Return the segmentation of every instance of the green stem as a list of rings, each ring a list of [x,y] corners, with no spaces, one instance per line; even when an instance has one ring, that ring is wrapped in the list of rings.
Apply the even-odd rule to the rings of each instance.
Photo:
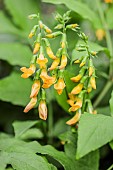
[[[112,46],[113,48],[112,44],[111,37],[107,24],[104,16],[104,12],[103,12],[100,0],[96,0],[96,2],[97,6],[101,21],[106,33],[106,40],[108,48],[110,52],[110,55],[113,56],[113,49]]]
[[[105,30],[106,34],[106,38],[107,46],[110,52],[111,59],[110,60],[109,75],[109,79],[110,79],[106,84],[104,88],[97,98],[95,102],[94,103],[94,107],[97,107],[98,105],[106,94],[110,88],[113,84],[112,80],[113,72],[113,49],[111,37],[106,21],[104,16],[104,12],[103,12],[100,0],[96,0],[96,3],[100,17],[103,27]]]
[[[48,105],[49,114],[48,117],[48,135],[49,139],[48,143],[51,144],[52,144],[52,142],[53,138],[52,140],[53,134],[53,111],[52,104],[51,101]]]
[[[97,98],[93,105],[94,107],[95,108],[96,108],[106,94],[113,84],[113,82],[109,80],[106,84],[104,88],[100,94]]]
[[[113,166],[113,164],[107,169],[108,170],[112,170]]]

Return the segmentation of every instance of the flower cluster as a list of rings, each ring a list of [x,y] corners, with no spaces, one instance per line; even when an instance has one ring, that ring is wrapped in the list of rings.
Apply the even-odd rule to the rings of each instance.
[[[35,37],[35,41],[33,47],[33,56],[32,56],[29,68],[23,67],[20,70],[24,73],[20,76],[23,78],[27,78],[33,75],[33,84],[31,90],[30,97],[30,101],[25,108],[23,112],[27,112],[35,107],[36,103],[39,103],[38,107],[39,115],[40,119],[46,120],[47,118],[46,92],[46,89],[51,87],[53,85],[58,94],[61,95],[66,85],[64,78],[64,71],[68,63],[68,48],[66,32],[68,28],[76,32],[82,40],[83,40],[84,44],[80,44],[76,49],[80,52],[85,50],[88,54],[76,59],[73,63],[78,64],[80,69],[78,75],[71,78],[71,82],[72,81],[78,84],[73,88],[69,94],[69,98],[67,101],[70,106],[69,111],[75,115],[70,120],[66,122],[68,125],[72,125],[79,121],[81,114],[85,111],[87,111],[94,114],[95,113],[93,109],[89,95],[92,89],[96,89],[95,72],[95,66],[94,68],[92,57],[96,56],[96,52],[90,51],[88,45],[88,38],[85,34],[80,31],[78,24],[68,24],[69,19],[70,11],[68,11],[62,16],[59,14],[56,15],[56,19],[58,23],[55,28],[59,31],[54,32],[43,23],[40,19],[39,15],[33,14],[29,16],[29,20],[30,19],[38,18],[38,24],[33,27],[29,35],[29,38]],[[59,47],[56,54],[53,53],[49,39],[55,38],[61,35],[61,40],[59,44]]]
[[[56,20],[58,21],[58,25],[54,28],[58,30],[59,31],[54,32],[43,23],[40,19],[39,15],[33,14],[29,16],[29,20],[30,19],[38,18],[38,24],[33,27],[29,35],[29,38],[35,37],[36,39],[33,46],[33,55],[31,59],[30,66],[29,68],[23,67],[20,70],[24,73],[20,76],[23,78],[27,78],[31,76],[34,76],[33,80],[34,80],[31,90],[30,98],[30,102],[27,105],[24,110],[24,112],[28,112],[30,110],[35,107],[36,103],[39,102],[38,111],[39,109],[39,117],[44,120],[48,119],[47,118],[46,94],[46,93],[45,89],[49,88],[53,85],[58,94],[61,95],[66,85],[65,84],[63,72],[67,64],[68,60],[67,46],[66,33],[66,29],[75,29],[79,26],[77,24],[65,25],[70,18],[69,16],[70,12],[69,10],[67,13],[62,16],[59,14],[56,15]],[[53,38],[55,38],[61,35],[61,39],[60,46],[57,51],[55,55],[52,50],[50,43],[48,39]],[[48,64],[48,60],[51,60],[51,65]]]
[[[96,89],[95,72],[95,67],[94,67],[92,58],[95,56],[96,56],[96,52],[93,52],[89,50],[88,42],[88,38],[87,37],[84,33],[80,33],[79,36],[80,36],[83,41],[84,39],[84,44],[80,44],[76,49],[77,50],[80,52],[82,51],[86,51],[88,55],[82,56],[74,61],[75,64],[79,64],[79,68],[80,68],[78,75],[75,75],[77,76],[71,78],[72,81],[76,83],[78,83],[71,91],[69,94],[69,98],[67,101],[70,106],[69,111],[70,112],[74,112],[74,116],[69,120],[66,122],[68,125],[72,125],[78,122],[80,118],[82,112],[87,111],[92,114],[94,114],[96,113],[93,109],[90,98],[89,97],[89,93],[93,90],[91,89]]]

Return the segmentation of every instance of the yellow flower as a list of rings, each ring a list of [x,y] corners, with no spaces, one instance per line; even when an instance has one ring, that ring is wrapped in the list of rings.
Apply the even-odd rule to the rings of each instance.
[[[33,52],[33,54],[35,54],[39,51],[40,47],[40,43],[37,42],[35,45]]]
[[[39,104],[38,111],[39,109],[39,117],[44,120],[48,119],[47,118],[47,108],[45,100],[41,100]]]
[[[56,57],[53,53],[50,47],[48,46],[46,49],[47,53],[50,58],[54,60],[55,58],[56,60]]]
[[[62,94],[63,90],[64,89],[66,85],[65,84],[63,78],[59,78],[56,84],[54,84],[54,88],[58,91],[57,92],[59,95]]]
[[[45,56],[42,54],[41,55],[40,53],[39,58],[38,57],[36,63],[40,65],[40,69],[45,68],[46,68],[46,64],[48,61],[48,59],[43,57]]]
[[[26,113],[30,110],[35,106],[37,101],[37,97],[35,97],[31,98],[31,99],[27,106],[25,107],[24,112]]]
[[[34,36],[34,33],[31,32],[28,37],[31,38]]]
[[[47,32],[48,34],[53,32],[52,31],[52,30],[46,26],[45,27],[46,34]]]
[[[79,94],[81,91],[83,87],[83,85],[84,84],[80,83],[72,89],[71,94]]]
[[[96,36],[99,41],[101,41],[105,36],[105,31],[102,29],[98,29],[96,32]]]
[[[23,78],[27,78],[33,74],[34,74],[34,73],[36,69],[36,68],[35,64],[31,64],[29,68],[23,67],[20,69],[23,73],[21,76]]]
[[[32,86],[30,97],[30,98],[35,97],[38,95],[40,88],[40,80],[35,80]]]
[[[94,70],[92,66],[90,66],[89,69],[89,76],[92,76]]]
[[[104,0],[106,4],[107,3],[113,3],[113,0]]]
[[[47,70],[45,69],[44,68],[41,72],[40,77],[43,81],[44,84],[41,86],[44,88],[48,88],[53,84],[54,84],[56,80],[56,76],[54,76],[52,77],[47,75]]]
[[[80,79],[83,77],[81,76],[83,75],[79,74],[76,76],[71,78],[71,79],[73,82],[77,82],[81,80]]]
[[[73,116],[75,117],[73,117],[69,120],[65,123],[69,125],[73,125],[76,124],[79,120],[81,115],[82,114],[78,112]]]
[[[48,69],[49,71],[52,70],[56,69],[60,62],[60,58],[56,58],[53,62],[50,68]]]
[[[75,101],[70,99],[66,101],[68,102],[67,103],[71,106],[73,106]]]
[[[81,62],[80,65],[81,68],[83,66],[87,63],[85,62]]]
[[[80,63],[80,59],[79,61],[78,59],[73,62],[76,64]]]
[[[91,77],[90,82],[91,85],[93,89],[96,89],[96,84],[95,77]]]
[[[72,112],[70,111],[74,112],[80,108],[82,107],[82,100],[79,98],[78,98],[76,103],[72,105],[73,106],[69,108],[69,112]]]
[[[67,56],[66,55],[62,55],[61,62],[61,66],[60,64],[59,69],[62,69],[66,67],[67,63]]]

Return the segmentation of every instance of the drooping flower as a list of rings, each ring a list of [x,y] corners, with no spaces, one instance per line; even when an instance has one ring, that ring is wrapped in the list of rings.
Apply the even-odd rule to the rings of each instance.
[[[38,111],[39,109],[39,117],[44,120],[48,119],[47,118],[47,108],[45,100],[41,100],[39,104]]]
[[[69,120],[65,123],[69,125],[74,125],[75,124],[79,121],[81,114],[80,112],[75,112],[77,113],[73,116],[75,117],[73,117]]]
[[[49,45],[46,49],[47,53],[50,58],[54,60],[55,58],[56,60],[56,57],[53,53]]]
[[[30,97],[31,98],[36,97],[38,95],[40,88],[40,80],[35,80],[32,86]]]
[[[74,112],[80,108],[82,107],[82,100],[79,98],[78,98],[76,103],[74,104],[69,108],[69,112],[72,112],[70,111]]]
[[[96,84],[95,77],[92,76],[90,80],[90,83],[93,89],[96,89]]]
[[[76,76],[71,78],[71,79],[73,82],[77,82],[81,80],[80,79],[83,77],[81,76],[83,75],[79,74]]]
[[[75,102],[77,99],[78,98],[74,95],[70,93],[68,94],[69,98],[67,101],[67,103],[71,106],[73,106]]]
[[[105,36],[105,31],[102,29],[98,29],[96,32],[96,36],[99,41],[101,41]]]
[[[56,58],[53,62],[51,66],[48,70],[50,71],[56,69],[60,62],[60,58]]]
[[[20,69],[23,73],[21,76],[23,78],[28,78],[29,77],[33,74],[34,74],[36,69],[36,65],[35,64],[31,64],[29,68],[23,67]]]
[[[39,59],[38,57],[36,63],[40,65],[40,69],[45,68],[46,68],[46,64],[48,61],[48,59],[44,57],[45,56],[41,53],[40,52]]]
[[[62,69],[66,67],[67,63],[67,56],[66,55],[62,55],[60,67],[59,65],[59,69]]]
[[[52,77],[47,74],[47,70],[46,69],[42,69],[40,76],[40,77],[43,81],[44,84],[41,86],[44,88],[48,88],[55,83],[56,79],[56,76],[52,76]]]
[[[81,91],[83,87],[83,83],[80,83],[72,89],[71,94],[79,94]]]
[[[38,41],[35,45],[33,52],[33,54],[35,54],[39,51],[40,47],[40,43]]]
[[[66,85],[65,84],[63,78],[59,78],[56,84],[54,84],[54,88],[58,91],[57,92],[59,95],[62,94],[63,90],[64,89]]]
[[[30,110],[36,105],[37,101],[37,97],[35,97],[31,98],[31,99],[27,106],[25,107],[24,112],[26,113]]]

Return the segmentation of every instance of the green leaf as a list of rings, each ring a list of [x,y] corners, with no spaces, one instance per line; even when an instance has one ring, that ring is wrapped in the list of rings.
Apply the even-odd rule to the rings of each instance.
[[[59,94],[55,91],[55,96],[58,103],[66,112],[68,112],[69,106],[67,102],[67,97],[66,90],[64,89],[62,94],[61,95],[57,95]]]
[[[19,76],[21,75],[16,72],[14,72],[8,77],[4,78],[1,80],[0,81],[0,100],[7,101],[7,102],[11,102],[13,104],[18,105],[25,106],[29,101],[30,90],[32,85],[32,81],[29,79],[24,80],[24,79]]]
[[[14,169],[23,170],[21,169],[26,170],[37,170],[37,168],[40,168],[40,170],[51,170],[51,167],[50,169],[49,165],[42,157],[35,154],[27,153],[11,152],[9,154],[9,159],[10,159],[9,163],[13,166]]]
[[[113,116],[113,92],[112,90],[111,98],[109,102],[110,104],[111,115]]]
[[[53,131],[53,133],[54,136],[58,136],[68,130],[69,126],[67,125],[66,124],[67,119],[65,118],[63,118],[59,120],[55,123]]]
[[[38,123],[38,121],[36,121],[32,120],[34,121],[30,120],[28,121],[15,121],[13,124],[15,135],[15,137],[20,137],[22,135],[29,129]]]
[[[1,24],[0,29],[0,33],[7,33],[5,32],[10,33],[17,34],[21,35],[21,31],[15,27],[13,25],[10,20],[6,17],[2,11],[0,11],[0,22]]]
[[[73,0],[53,0],[55,1],[51,0],[43,0],[43,2],[45,2],[55,4],[64,4],[70,9],[77,13],[85,19],[86,19],[90,20],[95,27],[96,28],[101,28],[102,26],[97,14],[92,10],[84,3]]]
[[[5,60],[12,65],[27,66],[29,66],[30,60],[32,56],[32,53],[28,46],[23,45],[19,43],[0,43],[0,59]]]
[[[49,145],[43,146],[42,147],[39,143],[35,142],[29,142],[31,143],[26,143],[28,144],[24,145],[24,150],[28,150],[28,148],[33,152],[42,154],[43,155],[48,155],[52,157],[56,160],[63,166],[65,170],[74,170],[74,167],[72,161],[71,163],[71,159],[66,156],[64,152],[60,151],[58,151],[53,147]]]
[[[113,117],[102,115],[101,114],[93,115],[88,113],[84,113],[86,114],[82,115],[79,123],[78,133],[77,150],[77,158],[81,158],[82,157],[88,153],[95,150],[100,147],[111,141],[113,138]]]
[[[21,139],[23,140],[30,139],[39,139],[43,138],[43,134],[41,130],[36,128],[30,128],[32,129],[28,129],[25,133],[21,135]]]
[[[113,6],[112,5],[110,6],[109,7],[106,12],[105,15],[106,13],[106,17],[107,25],[109,29],[113,29],[113,20],[111,19],[113,14]]]
[[[37,3],[37,2],[33,0],[34,1],[28,0],[23,0],[25,1],[21,0],[17,1],[9,0],[4,0],[6,8],[8,9],[10,13],[13,17],[13,20],[17,25],[25,30],[31,31],[28,29],[30,29],[29,27],[33,26],[34,22],[36,25],[36,19],[35,22],[28,19],[28,15],[33,14],[31,13],[36,13],[36,15],[39,11],[38,6],[39,8],[39,3]]]
[[[75,169],[84,170],[98,170],[99,166],[99,152],[97,151],[92,152],[89,154],[78,160],[77,161],[75,157],[76,155],[77,139],[77,133],[73,133],[70,131],[68,131],[65,137],[67,142],[66,141],[64,146],[66,155],[72,159],[75,167],[77,168]]]
[[[12,138],[11,138],[4,140],[5,139],[0,139],[0,150],[2,150],[3,154],[0,156],[3,156],[2,158],[0,157],[0,160],[4,159],[4,165],[3,163],[2,167],[5,167],[5,164],[11,164],[14,169],[23,170],[21,169],[28,170],[37,170],[37,167],[40,167],[40,170],[51,170],[51,167],[46,160],[42,157],[35,154],[35,152],[30,149],[28,148],[30,147],[25,147],[27,143],[22,141],[18,139]]]
[[[9,161],[8,154],[4,152],[1,152],[0,150],[0,170],[5,170],[6,167]]]

